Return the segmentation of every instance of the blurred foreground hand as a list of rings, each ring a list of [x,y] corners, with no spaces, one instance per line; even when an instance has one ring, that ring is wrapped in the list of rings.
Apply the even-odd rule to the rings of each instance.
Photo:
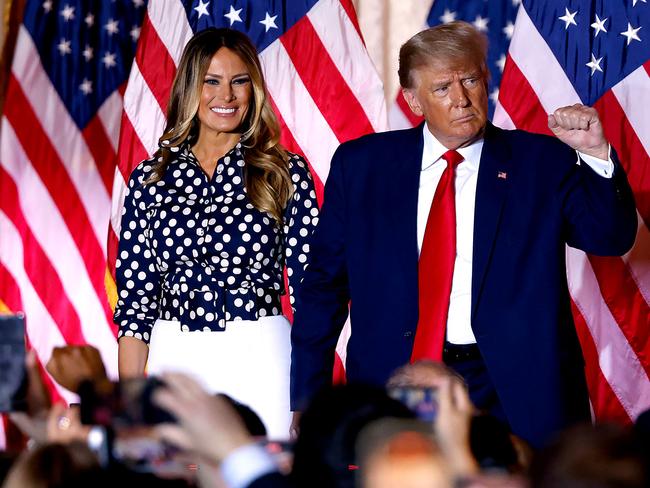
[[[100,355],[98,350],[92,346],[86,345],[82,346],[72,346],[58,347],[54,348],[52,355],[46,366],[46,369],[58,384],[73,392],[77,392],[80,384],[84,381],[89,381],[96,383],[107,381],[106,372]]]

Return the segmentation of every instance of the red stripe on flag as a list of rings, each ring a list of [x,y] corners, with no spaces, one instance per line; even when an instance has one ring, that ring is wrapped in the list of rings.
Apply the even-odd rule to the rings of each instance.
[[[113,181],[115,170],[116,155],[107,133],[97,113],[81,132],[84,139],[92,155],[99,174],[106,189],[108,194],[111,194]]]
[[[602,257],[589,255],[589,259],[597,279],[602,296],[613,316],[648,375],[650,376],[650,308],[639,290],[638,286],[626,265],[620,257]]]
[[[364,110],[329,55],[308,17],[303,17],[280,38],[302,81],[322,114],[341,143],[375,131]]]
[[[417,126],[424,121],[424,117],[418,116],[413,113],[410,108],[400,88],[396,100],[398,106],[413,127]]]
[[[176,70],[176,66],[165,45],[158,35],[148,15],[145,15],[138,44],[135,60],[142,75],[154,96],[158,102],[163,113],[166,113],[167,105],[171,88],[171,82]]]
[[[598,111],[607,138],[616,150],[622,165],[626,172],[631,187],[634,193],[636,206],[646,225],[650,228],[650,159],[636,133],[628,120],[624,111],[613,92],[609,90],[593,105]]]
[[[625,425],[631,423],[631,419],[625,410],[600,369],[599,362],[598,353],[589,329],[580,311],[572,300],[571,302],[572,310],[577,331],[585,361],[585,373],[591,401],[595,418],[600,422],[613,422]]]
[[[13,312],[23,311],[21,293],[18,285],[15,281],[13,277],[0,260],[0,300]],[[4,184],[1,184],[0,188],[4,189]]]
[[[548,117],[535,92],[524,75],[520,70],[509,54],[508,54],[502,78],[501,85],[503,87],[507,86],[508,90],[500,90],[499,100],[506,111],[510,116],[516,127],[522,129],[532,132],[543,134],[553,135],[547,125]]]
[[[56,323],[63,337],[68,344],[86,344],[82,331],[79,316],[67,296],[56,271],[29,227],[19,206],[18,190],[11,176],[0,165],[0,181],[2,181],[2,198],[0,198],[0,208],[12,222],[21,236],[23,244],[23,263],[25,271],[45,307]]]
[[[351,0],[340,0],[341,5],[346,12],[350,20],[357,32],[360,38],[365,46],[365,41],[362,34],[359,24],[358,19],[355,8]]]
[[[131,173],[138,164],[149,157],[148,153],[139,138],[133,126],[126,113],[122,111],[122,116],[120,132],[119,151],[117,165],[125,182],[128,182]]]
[[[333,374],[332,380],[334,385],[342,384],[346,384],[346,376],[345,367],[339,355],[336,352],[335,356]]]
[[[650,59],[643,64],[643,66],[644,68],[650,77]]]
[[[106,299],[104,284],[105,260],[101,245],[95,237],[93,229],[77,191],[49,138],[44,132],[39,121],[16,78],[12,75],[9,80],[7,91],[7,99],[13,102],[4,106],[5,115],[10,122],[26,154],[58,209],[80,253],[94,289],[108,317],[112,315]]]

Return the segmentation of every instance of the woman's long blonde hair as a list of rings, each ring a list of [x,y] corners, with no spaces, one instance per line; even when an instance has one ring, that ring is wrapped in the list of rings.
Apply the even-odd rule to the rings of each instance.
[[[245,34],[226,28],[210,28],[196,33],[185,47],[173,84],[167,111],[167,123],[159,142],[159,148],[155,155],[158,161],[154,166],[152,175],[145,183],[152,183],[161,180],[166,169],[175,156],[171,148],[178,147],[186,141],[192,142],[196,140],[199,131],[198,112],[204,78],[213,56],[220,48],[225,47],[237,54],[247,67],[252,85],[253,99],[241,127],[241,139],[245,160],[245,185],[249,199],[258,210],[270,213],[278,223],[282,223],[282,213],[292,194],[292,183],[288,168],[288,155],[279,143],[280,131],[278,122],[267,98],[264,78],[255,47]]]

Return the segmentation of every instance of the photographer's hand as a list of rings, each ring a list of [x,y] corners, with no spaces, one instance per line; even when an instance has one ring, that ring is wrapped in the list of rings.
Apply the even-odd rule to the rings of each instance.
[[[47,441],[51,443],[58,443],[67,444],[76,441],[86,443],[91,427],[86,425],[82,425],[80,419],[79,407],[67,407],[61,403],[53,405],[48,415],[47,426]]]
[[[474,411],[474,407],[463,384],[452,376],[441,379],[438,398],[439,408],[434,427],[437,441],[456,475],[465,476],[477,473],[479,469],[478,464],[471,452],[469,439],[471,419]]]
[[[178,419],[178,424],[163,424],[156,428],[159,435],[167,441],[184,450],[193,451],[216,463],[220,463],[224,458],[237,449],[254,442],[236,411],[222,398],[208,394],[196,381],[186,375],[175,373],[162,376],[167,387],[158,389],[154,394],[153,400],[157,405],[173,414]]]

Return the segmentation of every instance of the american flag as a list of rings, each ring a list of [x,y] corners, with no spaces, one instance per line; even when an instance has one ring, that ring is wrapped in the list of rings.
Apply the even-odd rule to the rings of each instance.
[[[28,340],[43,365],[47,362],[55,345],[91,343],[99,348],[110,375],[116,377],[116,332],[106,291],[114,295],[113,275],[123,196],[131,169],[155,150],[164,126],[165,110],[172,82],[183,48],[194,32],[212,26],[237,28],[250,36],[260,51],[269,93],[282,125],[282,143],[291,151],[305,155],[311,167],[320,199],[332,154],[339,143],[374,131],[387,130],[387,119],[382,84],[365,49],[351,0],[184,0],[112,0],[29,0],[18,36],[2,121],[0,152],[0,308],[26,312]],[[71,400],[70,393],[52,383],[52,394]]]
[[[635,247],[622,258],[605,258],[587,255],[581,251],[566,247],[567,274],[576,325],[586,362],[586,373],[594,416],[599,421],[609,420],[628,423],[650,406],[650,161],[650,9],[646,0],[512,0],[490,1],[436,0],[427,20],[431,26],[455,20],[471,22],[489,37],[488,66],[492,74],[489,90],[490,110],[495,124],[504,128],[518,128],[551,135],[547,125],[547,114],[559,107],[579,103],[596,106],[608,139],[616,150],[629,179],[636,198],[639,225]],[[412,118],[402,100],[398,100],[391,110],[391,126],[414,126],[418,121]]]

